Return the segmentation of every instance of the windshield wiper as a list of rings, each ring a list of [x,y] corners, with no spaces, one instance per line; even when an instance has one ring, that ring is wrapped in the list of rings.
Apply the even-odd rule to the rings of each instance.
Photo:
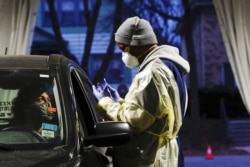
[[[0,151],[14,151],[15,149],[14,148],[9,146],[9,145],[2,143],[0,143]]]

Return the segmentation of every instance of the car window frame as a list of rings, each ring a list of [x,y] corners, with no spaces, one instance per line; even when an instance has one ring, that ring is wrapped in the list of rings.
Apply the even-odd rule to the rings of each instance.
[[[94,132],[94,128],[96,124],[98,121],[98,114],[96,111],[96,107],[95,109],[96,102],[93,96],[91,88],[91,84],[92,84],[88,77],[86,73],[76,66],[71,66],[70,73],[71,80],[73,88],[73,90],[75,98],[75,102],[77,103],[77,107],[79,112],[78,115],[80,115],[79,118],[84,127],[86,127],[87,133],[86,135],[90,135]],[[88,112],[84,112],[84,108],[85,110],[86,108],[90,110]],[[83,105],[84,102],[86,106]]]
[[[63,134],[60,133],[61,140],[59,141],[53,142],[35,143],[18,143],[10,144],[14,146],[15,145],[14,149],[19,150],[19,149],[26,150],[38,150],[44,148],[48,149],[52,149],[56,146],[59,146],[65,143],[65,141],[64,140],[66,135],[65,130],[66,128],[64,123],[65,123],[64,117],[65,117],[64,109],[62,104],[63,104],[61,97],[60,83],[60,79],[58,74],[55,70],[51,69],[36,69],[31,71],[35,71],[35,74],[44,75],[48,75],[52,78],[51,81],[55,84],[57,85],[57,92],[59,95],[58,100],[59,98],[59,104],[56,105],[60,105],[61,112],[60,114],[63,120],[61,122],[58,120],[58,127],[60,122],[61,124],[62,128],[62,132]],[[18,71],[15,69],[1,69],[1,71],[12,72]],[[19,69],[18,72],[27,72],[27,74],[32,70],[30,69]],[[15,87],[11,87],[8,89],[12,90],[10,89],[16,90],[14,89],[20,90]],[[55,106],[57,107],[59,106]],[[12,127],[11,125],[10,127]],[[46,76],[45,77],[46,79]],[[6,89],[7,91],[7,88]]]

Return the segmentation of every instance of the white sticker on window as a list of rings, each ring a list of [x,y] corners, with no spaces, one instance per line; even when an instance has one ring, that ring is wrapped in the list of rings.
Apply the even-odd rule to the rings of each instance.
[[[45,74],[40,74],[39,76],[42,78],[49,78],[49,75]]]
[[[54,131],[46,130],[42,130],[42,131],[41,135],[46,138],[54,138],[55,136],[55,132]]]

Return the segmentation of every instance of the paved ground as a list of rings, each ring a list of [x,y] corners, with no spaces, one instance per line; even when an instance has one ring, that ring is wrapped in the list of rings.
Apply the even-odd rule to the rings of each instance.
[[[214,156],[213,159],[206,160],[205,156],[185,156],[185,167],[250,167],[250,155],[226,155],[224,156]]]

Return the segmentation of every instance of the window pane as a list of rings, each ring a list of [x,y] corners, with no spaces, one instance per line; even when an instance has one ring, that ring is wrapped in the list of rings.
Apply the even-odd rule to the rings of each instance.
[[[73,1],[63,1],[62,4],[62,11],[73,11],[75,7],[74,4],[75,6],[74,1],[72,2]]]
[[[61,25],[66,26],[70,26],[77,25],[77,22],[75,12],[69,11],[62,11],[61,24]]]
[[[20,70],[16,71],[0,71],[1,80],[0,81],[0,143],[11,144],[23,144],[36,143],[53,142],[53,143],[62,141],[63,135],[63,130],[62,113],[60,104],[59,93],[57,87],[56,77],[50,71]]]

